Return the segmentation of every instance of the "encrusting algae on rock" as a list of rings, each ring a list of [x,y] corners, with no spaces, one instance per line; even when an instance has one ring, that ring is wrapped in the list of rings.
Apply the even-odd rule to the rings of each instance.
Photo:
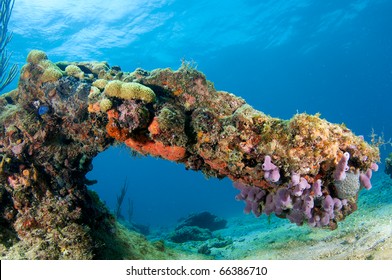
[[[358,191],[363,188],[369,189],[372,171],[376,171],[379,158],[378,148],[367,143],[344,126],[330,123],[316,115],[296,114],[290,121],[273,118],[254,109],[242,99],[224,91],[217,91],[202,73],[185,66],[176,71],[160,69],[149,72],[137,68],[133,73],[124,72],[117,66],[110,68],[106,62],[67,62],[51,63],[44,52],[32,51],[22,69],[18,89],[0,97],[0,217],[2,243],[10,250],[16,246],[28,247],[30,254],[27,258],[45,258],[43,253],[49,246],[51,254],[46,258],[104,258],[105,240],[116,227],[112,217],[105,208],[86,187],[90,183],[85,177],[95,156],[116,142],[124,143],[135,151],[184,164],[187,169],[203,172],[207,177],[230,178],[241,192],[236,198],[246,202],[245,212],[253,212],[256,216],[273,213],[294,223],[334,229],[339,221],[357,209]]]

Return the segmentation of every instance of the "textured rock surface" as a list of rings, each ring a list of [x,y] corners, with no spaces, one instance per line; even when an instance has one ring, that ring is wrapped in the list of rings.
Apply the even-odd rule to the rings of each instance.
[[[39,252],[53,252],[48,258],[59,258],[63,256],[70,258],[91,258],[97,254],[97,232],[109,232],[114,229],[109,213],[85,188],[90,182],[84,176],[91,168],[91,161],[97,154],[116,142],[122,142],[137,152],[157,156],[184,164],[186,168],[202,172],[206,175],[220,178],[227,177],[240,184],[264,190],[265,195],[251,200],[254,213],[275,213],[298,224],[307,223],[335,229],[337,222],[356,209],[356,197],[351,197],[339,209],[324,209],[326,197],[337,198],[333,172],[345,152],[350,154],[346,171],[364,174],[379,158],[378,148],[371,146],[344,126],[330,123],[316,115],[298,114],[288,121],[270,117],[246,104],[244,100],[226,92],[216,90],[203,74],[184,65],[178,70],[160,69],[149,72],[139,69],[131,73],[124,72],[118,67],[111,68],[105,62],[65,62],[51,63],[41,51],[29,54],[28,63],[22,68],[18,88],[0,97],[0,208],[1,240],[10,247],[19,242],[35,250],[34,258],[44,258]],[[105,92],[109,81],[118,80],[124,83],[139,83],[149,88],[146,94],[128,95],[126,99]],[[311,187],[317,179],[322,181],[321,195],[316,197]],[[270,170],[263,168],[266,158],[275,167]],[[270,203],[276,196],[284,201],[277,201],[273,209]],[[311,198],[312,202],[302,206]],[[278,192],[282,187],[288,190]],[[250,201],[249,197],[240,198]]]

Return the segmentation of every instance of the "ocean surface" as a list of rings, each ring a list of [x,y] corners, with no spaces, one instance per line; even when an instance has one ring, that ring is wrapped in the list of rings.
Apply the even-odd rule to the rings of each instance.
[[[12,53],[11,62],[22,66],[30,49],[44,50],[52,61],[107,61],[111,66],[118,65],[125,71],[132,71],[138,67],[148,70],[169,67],[176,70],[183,60],[189,61],[210,79],[217,89],[231,92],[242,97],[255,108],[275,117],[287,119],[299,112],[319,113],[330,122],[344,123],[355,133],[369,139],[373,131],[387,140],[392,137],[391,113],[392,103],[392,2],[387,0],[329,1],[303,0],[233,0],[229,1],[205,0],[192,1],[186,0],[113,0],[109,1],[95,0],[78,1],[74,0],[16,0],[8,29],[14,33],[8,48]],[[226,219],[244,219],[244,223],[250,219],[243,214],[243,202],[233,199],[238,192],[229,180],[207,179],[200,173],[185,170],[184,166],[151,157],[132,157],[128,149],[120,146],[111,148],[97,156],[93,161],[94,168],[88,175],[88,179],[97,179],[98,183],[88,188],[96,191],[110,209],[114,209],[117,195],[126,180],[128,187],[126,198],[133,201],[133,222],[150,226],[153,230],[173,227],[179,219],[192,213],[206,210]],[[381,147],[382,160],[379,173],[383,173],[385,157],[392,151],[391,144]],[[260,229],[267,222],[267,217],[260,217]],[[4,92],[16,88],[16,79]],[[369,204],[363,203],[358,211],[365,211]],[[391,209],[392,200],[381,201]],[[391,180],[380,175],[373,180]],[[392,197],[392,190],[383,190]],[[290,224],[286,219],[278,223]],[[256,224],[251,231],[258,230]],[[378,191],[373,189],[369,193]]]

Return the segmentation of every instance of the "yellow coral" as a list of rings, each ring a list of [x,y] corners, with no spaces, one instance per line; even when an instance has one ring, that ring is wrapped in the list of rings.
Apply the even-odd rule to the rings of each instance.
[[[100,104],[100,109],[102,112],[106,112],[112,108],[112,103],[110,99],[104,98],[100,101],[99,106]]]
[[[96,80],[91,84],[101,90],[103,90],[108,83],[108,81],[104,79],[98,79]]]
[[[39,60],[38,65],[41,67],[45,69],[52,67],[57,69],[61,71],[60,68],[59,68],[49,60],[45,59],[40,61]]]
[[[120,97],[121,93],[121,87],[123,82],[122,82],[118,80],[116,80],[108,82],[106,86],[105,87],[105,93],[107,96],[116,97]]]
[[[46,82],[52,82],[56,81],[62,77],[62,71],[54,67],[50,67],[46,69],[45,70],[41,77],[41,82],[45,83]]]
[[[84,73],[78,66],[74,65],[69,65],[65,68],[65,72],[66,72],[68,76],[72,76],[79,79],[84,79]]]
[[[121,87],[121,92],[120,97],[124,99],[132,99],[141,100],[147,103],[150,103],[155,101],[155,93],[149,88],[141,84],[132,82],[128,82],[130,83],[123,83]]]
[[[115,80],[108,83],[105,88],[105,93],[107,96],[116,97],[123,99],[132,99],[141,100],[147,103],[154,102],[156,97],[154,91],[149,88],[141,84],[132,82],[127,82],[125,83],[121,81]]]
[[[27,62],[29,63],[38,64],[39,62],[43,60],[47,60],[48,58],[45,52],[38,50],[34,50],[30,51],[27,57]]]

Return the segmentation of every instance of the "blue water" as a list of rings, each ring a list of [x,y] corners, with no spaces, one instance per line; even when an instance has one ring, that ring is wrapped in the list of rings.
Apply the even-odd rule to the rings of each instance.
[[[111,65],[120,65],[124,71],[133,71],[137,66],[149,70],[168,67],[175,69],[179,67],[182,59],[193,61],[215,85],[217,89],[229,91],[244,98],[254,107],[272,116],[287,118],[298,112],[318,113],[331,122],[344,123],[357,134],[362,135],[368,140],[372,129],[379,134],[384,133],[386,139],[392,137],[391,113],[392,99],[392,2],[387,0],[330,1],[304,0],[232,0],[228,1],[206,0],[135,0],[131,1],[119,0],[104,1],[100,0],[75,1],[57,0],[16,0],[9,28],[13,33],[13,38],[8,48],[13,52],[11,62],[22,66],[29,51],[33,49],[43,49],[52,61],[69,60],[106,60]],[[97,179],[99,183],[90,188],[97,191],[110,208],[114,207],[117,194],[127,176],[129,185],[128,195],[134,202],[134,221],[153,226],[171,226],[179,218],[193,212],[208,210],[220,216],[242,215],[243,203],[233,200],[236,193],[229,180],[205,179],[202,174],[186,171],[183,166],[153,158],[131,158],[126,148],[112,148],[98,156],[94,161],[94,170],[87,176],[91,179]],[[391,145],[382,150],[382,158],[392,151]],[[18,81],[14,81],[5,91],[15,88]]]

